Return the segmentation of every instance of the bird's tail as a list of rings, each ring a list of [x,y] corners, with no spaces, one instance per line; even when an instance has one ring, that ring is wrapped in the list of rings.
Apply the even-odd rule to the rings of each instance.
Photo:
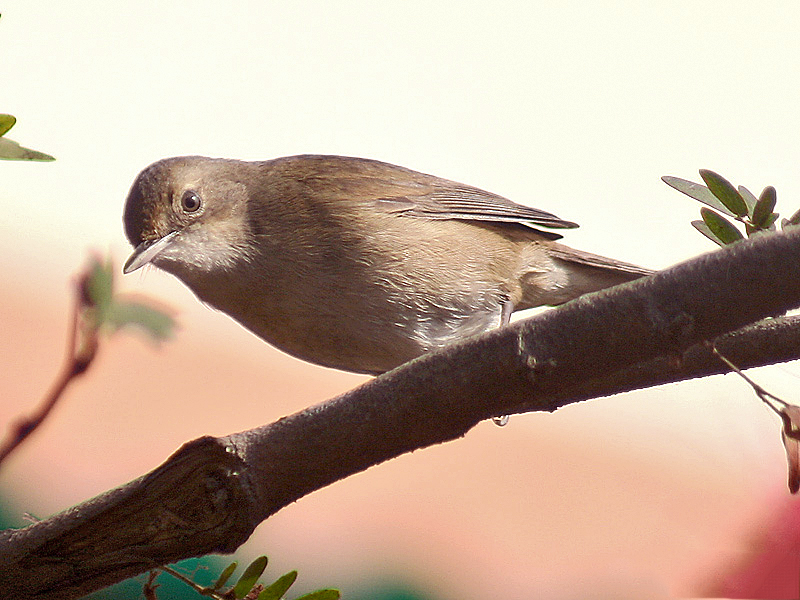
[[[654,271],[628,263],[571,248],[554,242],[547,243],[548,254],[560,276],[553,279],[559,280],[559,285],[553,287],[547,292],[540,290],[539,304],[556,305],[561,304],[584,294],[596,291],[627,282],[652,274]]]

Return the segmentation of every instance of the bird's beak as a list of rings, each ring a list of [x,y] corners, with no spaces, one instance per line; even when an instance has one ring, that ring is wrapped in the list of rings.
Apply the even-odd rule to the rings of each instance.
[[[178,232],[174,231],[158,239],[144,241],[137,246],[123,267],[123,273],[127,274],[132,272],[151,262],[159,254],[171,244]]]

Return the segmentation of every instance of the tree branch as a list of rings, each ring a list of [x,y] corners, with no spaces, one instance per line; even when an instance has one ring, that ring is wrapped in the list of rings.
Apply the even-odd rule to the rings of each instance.
[[[0,444],[0,465],[17,448],[45,421],[61,398],[64,391],[75,379],[85,374],[96,356],[98,349],[98,332],[96,326],[86,325],[86,309],[89,304],[86,298],[83,279],[76,287],[74,304],[68,337],[66,359],[63,367],[45,398],[30,416],[21,418],[11,427],[6,440]]]
[[[559,308],[419,358],[338,397],[265,426],[221,438],[203,438],[188,443],[150,474],[51,518],[20,530],[0,532],[0,589],[9,596],[56,599],[74,598],[157,566],[192,556],[235,550],[263,519],[308,493],[400,454],[460,437],[477,423],[492,416],[539,410],[553,410],[568,403],[725,370],[712,362],[704,342],[800,305],[800,228],[783,233],[757,237],[697,258],[638,281],[578,299]],[[725,354],[744,367],[799,357],[797,318],[772,320],[730,334],[716,344]]]

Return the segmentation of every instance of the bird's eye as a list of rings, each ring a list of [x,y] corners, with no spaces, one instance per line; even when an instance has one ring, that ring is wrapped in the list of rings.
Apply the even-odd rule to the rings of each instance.
[[[181,207],[185,213],[193,213],[200,209],[202,202],[200,196],[195,192],[191,190],[188,190],[183,193],[181,200]]]

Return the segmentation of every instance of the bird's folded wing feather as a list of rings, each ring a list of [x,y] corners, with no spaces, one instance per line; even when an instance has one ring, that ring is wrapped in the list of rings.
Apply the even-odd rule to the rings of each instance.
[[[559,229],[576,228],[578,224],[560,218],[549,212],[515,203],[502,196],[477,188],[427,175],[417,173],[413,181],[405,179],[400,183],[389,180],[375,181],[375,200],[385,208],[410,216],[432,219],[454,219],[490,222],[502,222]]]
[[[569,262],[597,268],[614,270],[620,272],[627,273],[633,276],[646,276],[652,274],[653,271],[639,266],[568,247],[558,244],[553,244],[548,246],[548,254],[552,257],[560,259]]]
[[[382,162],[372,160],[330,156],[304,157],[316,162],[317,169],[309,174],[307,161],[302,180],[311,185],[314,180],[325,183],[325,190],[329,195],[333,189],[343,200],[372,203],[379,209],[414,217],[430,219],[452,219],[501,223],[514,223],[530,227],[543,227],[555,229],[577,228],[577,223],[564,220],[548,212],[518,204],[504,197],[467,185]],[[546,237],[553,239],[561,238],[558,234],[541,232]]]

